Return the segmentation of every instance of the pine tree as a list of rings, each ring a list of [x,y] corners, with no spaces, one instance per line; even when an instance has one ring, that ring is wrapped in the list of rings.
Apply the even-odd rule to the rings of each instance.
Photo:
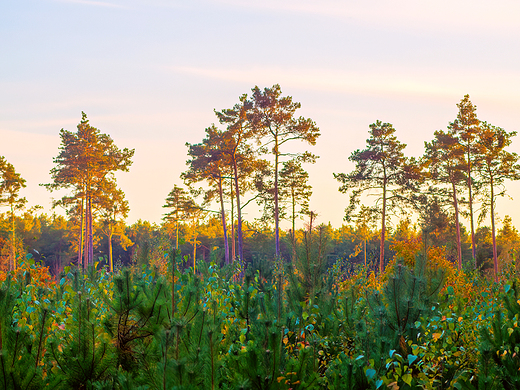
[[[58,370],[52,373],[62,382],[61,389],[84,389],[91,388],[94,382],[107,379],[112,375],[115,368],[115,355],[112,347],[103,331],[99,318],[96,317],[97,311],[91,298],[82,287],[76,271],[75,286],[78,290],[74,297],[72,308],[72,320],[67,322],[67,334],[57,334],[50,342],[50,353]]]
[[[416,185],[420,180],[421,176],[415,161],[406,159],[403,152],[406,145],[401,143],[394,134],[395,130],[391,124],[378,121],[370,125],[370,137],[367,141],[367,149],[354,151],[348,159],[356,164],[355,170],[348,174],[334,174],[335,178],[343,184],[338,191],[345,193],[350,193],[350,202],[346,212],[347,216],[353,212],[359,203],[359,196],[364,192],[370,191],[377,197],[376,204],[381,214],[381,230],[379,272],[383,273],[385,265],[384,255],[387,220],[390,212],[401,208],[411,200],[410,194],[416,192]]]
[[[312,194],[312,187],[308,184],[309,174],[302,168],[301,161],[294,159],[283,163],[283,168],[280,172],[280,188],[279,195],[281,202],[281,215],[285,214],[284,209],[289,208],[289,219],[293,228],[291,229],[292,255],[293,261],[296,260],[296,217],[309,214],[309,201]],[[295,208],[300,204],[300,209]]]
[[[166,199],[166,203],[163,207],[171,210],[162,218],[175,224],[175,250],[179,251],[179,226],[181,221],[185,220],[191,210],[197,208],[197,207],[192,197],[182,188],[174,184],[174,188],[171,190]]]
[[[505,148],[510,145],[516,132],[507,132],[503,129],[483,122],[481,128],[478,138],[478,152],[481,157],[478,166],[478,172],[483,186],[485,186],[483,208],[480,218],[484,217],[487,211],[490,213],[491,221],[493,253],[494,275],[495,282],[498,282],[498,260],[496,240],[495,212],[496,208],[496,199],[500,196],[504,196],[506,192],[504,185],[505,180],[520,180],[520,167],[518,154],[512,152],[508,152]]]
[[[297,140],[303,141],[314,146],[320,133],[316,123],[309,118],[300,117],[296,118],[295,113],[301,106],[299,102],[294,102],[290,96],[282,96],[281,87],[277,84],[270,88],[266,88],[262,91],[258,86],[252,89],[252,101],[253,105],[251,113],[252,128],[256,137],[264,141],[263,146],[269,148],[274,159],[273,165],[274,175],[273,192],[275,235],[275,257],[280,258],[280,239],[279,224],[280,220],[279,197],[279,172],[283,157],[289,155],[293,157],[299,156],[303,159],[310,162],[314,161],[317,157],[308,152],[287,153],[282,150],[286,143]]]
[[[93,264],[93,212],[95,207],[94,200],[103,191],[102,187],[106,180],[112,180],[114,172],[119,170],[128,171],[135,151],[126,148],[122,150],[116,147],[112,139],[89,124],[86,114],[82,111],[82,119],[78,126],[77,133],[61,129],[60,134],[61,141],[60,152],[53,161],[56,166],[50,171],[53,182],[44,185],[48,190],[68,189],[72,190],[72,194],[64,196],[60,201],[55,202],[55,206],[62,205],[68,208],[75,205],[79,210],[81,215],[80,224],[80,233],[85,237],[86,249],[84,253],[85,257],[83,268]],[[78,266],[81,262],[84,239],[80,239],[80,244],[78,250]]]
[[[21,178],[20,174],[16,173],[13,165],[7,162],[3,156],[0,156],[0,173],[1,177],[0,186],[0,206],[8,205],[10,212],[11,234],[9,270],[14,270],[15,272],[17,267],[16,258],[16,248],[15,211],[20,209],[26,204],[26,198],[19,198],[19,192],[21,189],[26,187],[25,180]]]
[[[101,218],[101,231],[107,236],[108,248],[109,268],[110,272],[114,272],[113,255],[112,245],[114,236],[119,236],[126,239],[124,248],[133,243],[126,237],[124,230],[124,220],[128,215],[129,210],[128,201],[125,200],[124,193],[121,189],[117,188],[115,181],[111,181],[105,180],[102,186],[102,194],[95,201],[95,202],[100,210]]]
[[[461,160],[465,174],[468,192],[468,204],[469,208],[472,248],[473,260],[476,261],[476,246],[474,224],[474,179],[473,175],[476,163],[479,158],[475,148],[477,141],[476,137],[479,130],[479,126],[480,122],[476,114],[476,106],[471,103],[469,95],[465,95],[457,106],[459,110],[457,114],[457,118],[450,124],[448,128],[457,138],[460,146],[463,152],[463,157]]]
[[[9,277],[0,288],[0,389],[5,390],[20,390],[22,389],[33,390],[41,389],[44,385],[42,380],[43,374],[40,364],[42,357],[43,344],[45,339],[44,336],[48,315],[46,310],[41,312],[39,324],[32,324],[40,337],[36,340],[32,341],[31,336],[26,330],[22,329],[15,324],[13,316],[18,295],[15,291],[18,290]]]
[[[133,275],[126,268],[121,274],[114,277],[114,293],[111,299],[106,300],[111,310],[111,314],[104,323],[105,329],[116,342],[117,361],[116,366],[128,371],[136,370],[139,363],[139,356],[147,342],[165,323],[167,316],[167,293],[164,283],[160,280],[144,280],[142,276]]]
[[[230,264],[230,258],[226,217],[224,202],[224,194],[223,181],[229,164],[226,160],[226,156],[222,149],[223,137],[222,132],[213,125],[205,130],[207,135],[201,144],[187,144],[189,149],[188,154],[191,159],[186,163],[189,167],[188,171],[184,172],[181,176],[188,185],[204,180],[210,183],[211,188],[206,191],[205,196],[205,203],[210,203],[217,192],[220,205],[221,222],[223,230],[224,242],[225,264]]]
[[[511,285],[506,285],[502,298],[504,309],[503,311],[497,309],[492,320],[491,328],[485,327],[481,327],[481,341],[479,363],[479,388],[488,389],[488,388],[499,389],[516,389],[520,388],[520,356],[519,352],[520,340],[520,329],[517,325],[518,318],[520,317],[520,296],[516,282]]]
[[[459,188],[462,182],[467,183],[464,167],[460,162],[464,156],[464,151],[460,146],[456,137],[451,133],[446,133],[438,130],[435,134],[435,139],[429,143],[425,143],[425,150],[424,162],[429,168],[429,179],[435,184],[429,188],[429,195],[433,194],[437,200],[441,199],[452,204],[454,212],[455,222],[457,237],[457,245],[458,269],[462,270],[462,249],[461,230],[459,220],[460,213],[459,206]]]

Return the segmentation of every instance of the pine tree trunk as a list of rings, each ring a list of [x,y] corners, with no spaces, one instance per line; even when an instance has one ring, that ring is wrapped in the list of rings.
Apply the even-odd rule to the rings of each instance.
[[[172,250],[170,255],[171,257],[172,271],[171,278],[172,276],[172,281],[171,302],[171,309],[172,315],[171,319],[173,320],[176,311],[175,292],[175,280],[176,260],[177,252]]]
[[[110,272],[113,273],[114,271],[113,262],[112,243],[113,230],[112,226],[109,226],[108,244],[109,246],[109,264]]]
[[[176,247],[175,245],[176,251],[176,255],[177,255],[179,248],[179,218],[178,211],[178,207],[177,205],[176,212]]]
[[[367,259],[366,244],[366,239],[364,239],[364,265],[366,270],[367,264]]]
[[[383,194],[382,217],[382,225],[380,243],[380,255],[379,268],[380,274],[382,274],[384,270],[384,253],[385,249],[384,247],[385,241],[386,219],[386,178],[383,185]]]
[[[233,184],[233,180],[231,180],[231,258],[232,262],[234,262],[236,257],[236,248],[235,233],[234,212],[234,197]]]
[[[458,202],[457,197],[456,187],[454,182],[452,182],[452,188],[453,202],[455,214],[456,231],[457,239],[457,244],[458,266],[458,270],[461,271],[462,269],[462,259],[461,238],[459,218]]]
[[[296,201],[294,192],[294,188],[291,189],[292,205],[292,250],[293,264],[295,264],[296,258],[296,248],[295,229],[295,220],[296,216],[295,209]]]
[[[221,208],[221,216],[223,231],[224,240],[225,254],[225,263],[226,265],[230,264],[229,251],[229,247],[227,231],[225,211],[223,196],[222,181],[222,177],[223,176],[219,175],[218,186],[220,200]]]
[[[84,232],[83,228],[84,222],[84,198],[81,198],[81,202],[80,213],[81,217],[80,222],[79,241],[78,248],[78,261],[77,259],[78,268],[83,268],[82,260],[83,250],[83,244],[84,244],[83,240],[84,236],[83,237]]]
[[[473,203],[472,187],[471,176],[471,163],[470,159],[471,155],[469,146],[468,145],[467,154],[468,163],[467,168],[467,182],[469,194],[469,199],[470,221],[471,232],[472,248],[472,253],[474,264],[474,268],[477,269],[476,256],[476,242],[474,226]]]
[[[93,225],[92,204],[92,200],[90,196],[89,198],[89,248],[89,265],[93,265]]]
[[[492,234],[493,253],[494,275],[494,279],[497,284],[498,280],[499,271],[497,254],[496,237],[495,224],[494,211],[495,213],[494,206],[494,187],[493,176],[491,175],[490,190],[491,190],[490,201],[490,210],[491,214]]]
[[[196,261],[197,243],[197,236],[194,237],[193,248],[193,269],[194,275],[196,272]]]
[[[85,270],[88,266],[89,243],[88,236],[89,226],[88,207],[89,209],[88,202],[88,195],[86,195],[85,198],[85,208],[84,212],[85,216],[85,226],[84,235],[85,241],[83,257],[83,269]]]
[[[16,247],[15,226],[14,210],[14,206],[13,202],[10,203],[11,215],[11,239],[10,258],[11,256],[10,266],[12,271],[16,271],[17,266],[16,261],[16,252],[15,247]]]
[[[244,261],[243,254],[243,247],[242,224],[241,212],[240,197],[240,193],[238,181],[238,170],[236,160],[234,155],[233,162],[234,174],[236,195],[237,205],[237,220],[238,224],[237,228],[238,240],[238,254],[240,261]]]
[[[280,253],[279,230],[279,206],[278,201],[279,203],[278,194],[278,171],[279,151],[278,138],[279,137],[275,136],[275,144],[274,148],[275,160],[275,170],[274,193],[274,204],[275,208],[274,212],[275,222],[275,256],[277,259],[280,258]]]

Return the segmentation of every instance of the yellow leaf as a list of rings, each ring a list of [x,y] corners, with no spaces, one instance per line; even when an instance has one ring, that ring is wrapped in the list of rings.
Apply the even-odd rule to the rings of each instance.
[[[435,341],[436,341],[441,337],[441,333],[433,333],[432,336],[434,340]]]

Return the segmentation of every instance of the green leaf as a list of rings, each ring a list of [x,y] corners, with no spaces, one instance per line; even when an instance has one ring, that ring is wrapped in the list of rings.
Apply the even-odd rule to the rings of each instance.
[[[374,375],[375,377],[376,371],[376,370],[370,368],[366,370],[366,375],[369,380],[373,379]]]
[[[410,386],[411,386],[412,379],[412,375],[408,374],[406,374],[402,376],[402,380],[407,384]]]
[[[410,365],[418,359],[418,357],[414,355],[409,354],[408,357],[408,365]]]

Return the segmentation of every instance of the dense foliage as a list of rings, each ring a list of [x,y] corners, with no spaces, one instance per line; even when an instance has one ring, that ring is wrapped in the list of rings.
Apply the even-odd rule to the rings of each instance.
[[[220,127],[212,124],[200,144],[188,144],[188,170],[180,175],[188,189],[175,185],[166,199],[164,221],[160,226],[141,220],[127,227],[124,221],[130,208],[115,180],[115,171],[128,171],[134,151],[117,147],[109,136],[90,126],[84,113],[76,133],[62,129],[60,150],[51,173],[53,182],[45,185],[49,190],[66,189],[70,192],[53,203],[66,209],[67,217],[38,213],[38,207],[23,211],[26,200],[18,195],[26,183],[5,158],[0,157],[0,205],[10,208],[0,218],[0,389],[384,389],[514,389],[520,387],[520,300],[516,265],[520,236],[507,215],[498,231],[496,225],[496,198],[506,194],[505,181],[520,179],[519,155],[505,150],[516,134],[480,121],[467,94],[458,105],[458,118],[445,131],[437,131],[420,158],[407,157],[392,125],[378,121],[371,125],[366,148],[354,151],[349,158],[356,166],[352,172],[333,174],[350,198],[342,228],[317,223],[317,213],[310,209],[311,186],[302,164],[315,162],[318,157],[309,152],[289,148],[296,139],[313,146],[320,133],[312,119],[294,116],[301,104],[281,95],[279,85],[242,95],[232,109],[215,111]],[[255,201],[264,214],[256,221],[245,221],[243,209]],[[475,226],[473,213],[480,209],[479,225],[489,212],[491,227]],[[376,196],[373,205],[361,204],[361,194]],[[292,228],[284,232],[279,225],[284,218]],[[469,234],[459,219],[469,218]],[[304,228],[296,229],[298,217],[305,221]]]
[[[67,267],[57,282],[28,255],[16,273],[9,273],[0,290],[0,389],[76,388],[93,389],[327,389],[348,388],[503,389],[518,388],[520,361],[518,356],[520,299],[513,268],[503,284],[493,284],[473,274],[460,273],[433,250],[426,257],[418,250],[413,260],[395,257],[382,275],[377,277],[362,266],[347,277],[340,261],[328,268],[319,252],[322,232],[318,228],[309,233],[307,246],[302,248],[294,264],[281,269],[278,263],[259,262],[248,267],[239,279],[240,269],[205,263],[198,265],[199,274],[190,269],[172,271],[172,265],[183,263],[173,252],[163,254],[170,264],[163,274],[156,268],[134,266],[115,273],[89,268],[87,272]]]

